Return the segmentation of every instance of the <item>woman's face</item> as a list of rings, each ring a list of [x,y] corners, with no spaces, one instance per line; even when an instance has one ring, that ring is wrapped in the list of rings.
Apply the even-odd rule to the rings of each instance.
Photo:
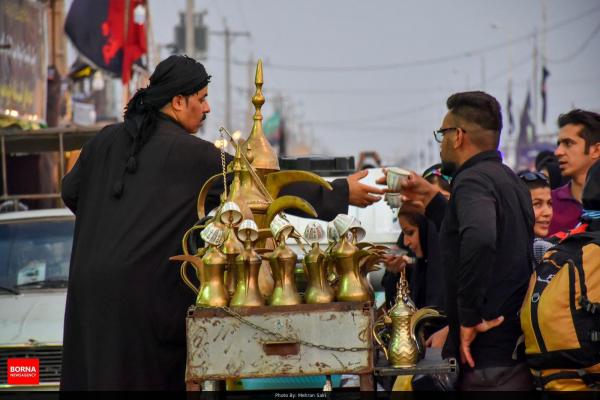
[[[409,222],[407,218],[401,215],[399,218],[399,222],[402,230],[404,234],[404,245],[412,250],[415,255],[419,258],[423,258],[423,254],[420,242],[419,233],[419,228]]]
[[[535,235],[542,238],[547,237],[551,220],[553,214],[551,193],[551,189],[547,187],[543,188],[530,189],[535,217],[534,231]]]

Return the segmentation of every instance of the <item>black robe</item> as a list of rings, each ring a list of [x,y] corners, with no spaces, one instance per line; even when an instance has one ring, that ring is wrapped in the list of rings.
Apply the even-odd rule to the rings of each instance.
[[[120,180],[129,148],[129,140],[122,123],[106,127],[83,147],[80,157],[73,170],[63,178],[62,196],[65,203],[76,215],[76,221],[65,317],[61,390],[183,390],[186,361],[185,318],[187,308],[195,302],[195,295],[179,277],[179,263],[169,261],[170,256],[181,254],[181,240],[185,231],[197,221],[196,202],[201,187],[209,177],[221,171],[220,153],[212,144],[187,133],[177,123],[165,118],[160,118],[155,132],[139,154],[137,172],[123,176],[124,191],[120,200],[113,196],[114,183]],[[348,212],[348,186],[345,178],[333,181],[334,191],[327,191],[314,184],[295,184],[293,191],[311,202],[322,219],[333,219],[337,213]],[[207,200],[207,211],[218,205],[218,189]]]

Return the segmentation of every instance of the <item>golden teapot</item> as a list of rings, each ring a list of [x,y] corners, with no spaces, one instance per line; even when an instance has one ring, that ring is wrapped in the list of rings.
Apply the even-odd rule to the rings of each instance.
[[[372,300],[370,290],[365,286],[365,282],[360,273],[359,264],[360,258],[369,255],[367,251],[358,249],[349,239],[347,235],[344,235],[338,244],[332,250],[332,257],[335,259],[337,274],[339,278],[337,286],[336,300],[344,302],[362,302]]]
[[[184,281],[191,289],[198,293],[196,301],[196,305],[217,307],[227,306],[229,297],[224,284],[224,271],[228,261],[226,255],[222,253],[219,247],[223,242],[224,238],[224,231],[223,226],[217,223],[209,223],[200,235],[208,245],[208,249],[204,253],[202,258],[188,254],[171,257],[170,260],[183,261],[190,262],[195,268],[200,281],[200,287],[196,288],[190,280],[184,268],[181,269],[181,274]]]
[[[396,304],[385,314],[376,321],[373,330],[374,338],[383,351],[386,358],[393,368],[410,368],[415,366],[418,361],[424,357],[425,351],[422,335],[418,335],[418,330],[424,325],[420,324],[428,319],[439,318],[446,318],[433,308],[423,308],[418,310],[409,296],[408,283],[405,278],[405,273],[403,269],[400,276],[396,300]],[[391,324],[391,333],[383,333]]]
[[[260,306],[264,305],[264,300],[260,292],[258,285],[258,280],[259,270],[262,262],[261,258],[252,247],[254,242],[258,239],[259,234],[257,225],[254,221],[250,219],[243,220],[238,228],[238,238],[244,242],[244,248],[240,254],[235,258],[236,274],[236,285],[235,292],[230,303],[231,306]]]
[[[335,294],[326,277],[326,254],[319,248],[319,241],[324,235],[323,230],[319,224],[315,222],[307,225],[304,237],[311,243],[311,250],[305,256],[303,261],[306,267],[306,271],[308,279],[307,288],[305,292],[305,300],[307,304],[329,303],[335,300]]]
[[[293,226],[278,214],[273,220],[270,225],[273,236],[279,244],[270,255],[269,259],[274,281],[274,288],[269,300],[269,305],[295,305],[301,303],[301,298],[296,287],[295,278],[295,269],[297,258],[297,254],[286,245],[286,239],[293,231]]]

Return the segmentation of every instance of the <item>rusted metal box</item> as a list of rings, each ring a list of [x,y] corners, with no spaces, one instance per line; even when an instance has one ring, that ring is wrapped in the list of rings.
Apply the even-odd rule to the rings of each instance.
[[[332,303],[316,305],[303,304],[292,306],[231,308],[238,316],[233,316],[222,309],[190,307],[187,319],[187,361],[186,382],[235,378],[336,374],[370,374],[373,370],[373,350],[371,336],[373,321],[372,309],[369,303]],[[340,351],[340,348],[351,349],[355,351]],[[268,334],[267,330],[280,335]]]

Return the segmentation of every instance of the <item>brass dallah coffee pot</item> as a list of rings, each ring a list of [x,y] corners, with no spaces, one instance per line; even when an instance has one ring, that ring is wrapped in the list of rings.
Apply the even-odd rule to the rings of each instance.
[[[190,262],[195,268],[200,281],[200,287],[196,288],[186,274],[186,269],[182,267],[181,272],[184,282],[193,290],[198,293],[196,301],[196,305],[201,306],[222,307],[228,304],[229,296],[224,284],[224,276],[225,268],[228,262],[227,257],[218,247],[223,243],[225,236],[225,227],[221,224],[217,222],[208,224],[201,234],[203,240],[207,243],[208,247],[201,258],[189,254],[171,257],[170,260]]]
[[[269,305],[275,306],[300,304],[302,300],[295,283],[295,269],[297,258],[296,253],[287,246],[286,240],[294,229],[292,225],[280,215],[277,215],[271,223],[271,230],[278,245],[270,255],[269,260],[275,283],[274,289],[269,299]]]
[[[304,237],[311,243],[311,249],[309,253],[305,255],[303,262],[304,262],[308,279],[307,288],[305,292],[305,302],[308,304],[329,303],[335,300],[335,294],[328,281],[326,275],[326,254],[320,249],[319,242],[323,237],[324,233],[322,227],[318,223],[314,222],[306,226]]]
[[[380,257],[378,253],[365,249],[360,249],[358,245],[362,246],[359,242],[365,235],[364,229],[360,226],[360,222],[351,216],[343,214],[340,214],[334,219],[333,224],[338,232],[340,239],[338,243],[333,246],[330,253],[335,262],[338,279],[336,291],[336,297],[337,301],[352,302],[374,301],[374,295],[372,290],[365,277],[366,273],[361,272],[361,267],[368,259],[370,267],[375,262],[379,261]]]
[[[409,296],[409,289],[404,270],[401,270],[395,305],[385,314],[376,321],[373,330],[375,340],[381,347],[386,358],[394,368],[407,368],[414,367],[419,360],[424,357],[425,347],[421,336],[417,332],[425,320],[437,318],[441,319],[445,318],[436,310],[432,308],[423,308],[418,310]],[[389,324],[391,327],[391,333],[383,334]]]
[[[238,228],[238,237],[244,244],[244,248],[240,254],[235,258],[236,272],[236,289],[230,304],[232,306],[242,306],[251,307],[264,305],[264,300],[259,290],[258,283],[258,279],[259,269],[262,262],[261,258],[252,247],[254,242],[258,239],[258,228],[256,224],[253,220],[247,219],[242,221]]]

